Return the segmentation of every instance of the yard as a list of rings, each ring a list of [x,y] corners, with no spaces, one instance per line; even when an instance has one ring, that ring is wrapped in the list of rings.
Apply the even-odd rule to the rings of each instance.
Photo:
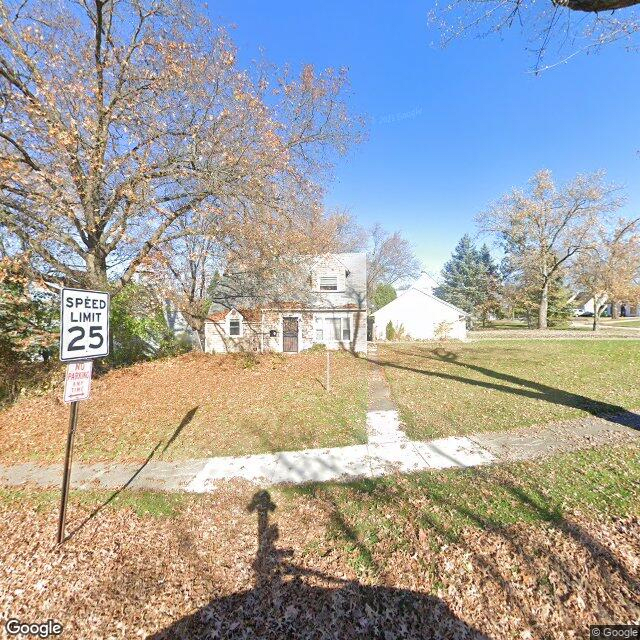
[[[244,485],[226,486],[207,496],[126,492],[116,495],[78,492],[72,494],[68,529],[72,536],[59,551],[53,548],[58,492],[0,491],[0,614],[28,620],[57,619],[64,627],[64,637],[177,639],[226,638],[376,638],[423,638],[427,627],[434,637],[529,639],[586,637],[589,624],[630,621],[640,617],[638,573],[640,558],[640,448],[633,444],[567,454],[541,462],[370,480],[345,485],[329,484],[262,491]]]
[[[486,340],[464,344],[451,343],[441,346],[423,343],[390,344],[379,347],[379,357],[410,437],[416,439],[428,439],[486,431],[504,430],[590,415],[615,414],[640,407],[640,341],[632,340]]]
[[[192,354],[112,371],[94,380],[91,399],[80,404],[75,456],[78,461],[144,461],[153,451],[155,459],[173,460],[345,445],[366,442],[365,422],[366,400],[366,362],[342,353],[331,354],[331,392],[324,389],[326,358],[324,353],[311,352],[289,357],[274,354],[256,357]],[[58,385],[44,395],[24,398],[0,413],[0,463],[17,463],[29,461],[60,462],[63,458],[69,410],[61,401],[62,388]]]

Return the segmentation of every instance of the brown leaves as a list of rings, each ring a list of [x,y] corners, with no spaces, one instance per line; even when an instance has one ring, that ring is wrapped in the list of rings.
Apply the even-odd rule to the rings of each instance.
[[[346,354],[336,354],[332,360],[333,394],[327,394],[320,381],[324,373],[325,359],[322,353],[299,354],[291,359],[276,355],[259,356],[247,369],[243,356],[190,354],[116,370],[93,380],[91,399],[83,403],[80,409],[76,445],[76,460],[144,461],[157,443],[171,444],[163,455],[165,459],[181,459],[352,444],[364,439],[364,420],[366,387],[365,362]],[[60,402],[61,386],[40,397],[23,398],[9,409],[0,413],[0,460],[20,462],[26,460],[61,461],[64,450],[64,435],[68,419],[68,407]]]
[[[350,564],[351,555],[341,541],[327,535],[328,515],[317,498],[270,496],[277,506],[260,530],[257,515],[246,510],[254,490],[240,486],[219,490],[215,495],[187,500],[177,518],[140,517],[129,509],[103,509],[57,551],[52,548],[56,515],[55,508],[38,512],[25,504],[0,507],[0,615],[35,619],[57,618],[69,637],[96,638],[284,638],[457,638],[582,638],[589,624],[638,619],[640,604],[633,582],[638,576],[640,521],[636,518],[600,522],[576,514],[562,527],[523,523],[491,532],[469,527],[458,541],[436,549],[431,545],[372,548],[373,559],[384,571],[384,579],[358,580]],[[85,518],[79,505],[71,504],[70,532]]]

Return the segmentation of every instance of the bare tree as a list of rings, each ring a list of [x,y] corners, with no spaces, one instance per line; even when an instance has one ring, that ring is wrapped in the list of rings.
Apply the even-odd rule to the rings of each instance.
[[[536,73],[566,62],[577,55],[617,41],[624,41],[629,48],[637,48],[637,36],[640,31],[640,11],[637,6],[640,0],[546,0],[540,3],[533,0],[456,0],[452,3],[438,2],[435,9],[430,12],[430,20],[440,28],[443,44],[469,33],[482,36],[503,31],[515,27],[526,33],[535,59],[534,69]],[[557,58],[551,62],[546,62],[545,57],[552,47],[556,52]]]
[[[477,217],[482,231],[493,234],[503,247],[511,269],[522,274],[526,281],[534,283],[539,294],[538,328],[547,329],[548,304],[550,284],[561,268],[568,266],[571,260],[579,251],[595,246],[594,232],[606,217],[621,206],[622,202],[615,187],[605,184],[603,173],[576,177],[565,185],[556,188],[550,170],[541,170],[533,177],[525,190],[516,189],[495,203],[484,213]]]
[[[197,220],[185,219],[178,225],[188,227],[192,232],[156,249],[144,265],[144,274],[181,313],[188,325],[203,338],[204,325],[212,303],[240,305],[251,304],[258,300],[276,299],[276,295],[282,295],[283,274],[295,271],[302,255],[308,257],[334,251],[340,247],[344,218],[341,214],[326,215],[314,202],[289,202],[286,206],[282,200],[278,210],[261,205],[255,206],[247,202],[236,209],[229,209],[223,219],[217,220],[206,218]],[[287,291],[288,300],[298,299],[303,292],[298,288]],[[309,287],[304,279],[304,294]]]
[[[369,232],[369,250],[367,254],[367,297],[371,301],[376,285],[381,284],[388,284],[393,285],[403,280],[417,276],[420,272],[420,263],[416,257],[409,241],[402,237],[399,232],[389,233],[377,223]]]
[[[309,65],[296,77],[287,69],[281,72],[264,66],[251,73],[237,69],[235,49],[224,32],[214,30],[189,0],[115,0],[0,2],[0,231],[6,236],[4,247],[19,247],[30,251],[32,276],[48,283],[65,283],[98,288],[124,286],[156,251],[194,232],[192,222],[211,218],[217,222],[247,202],[271,207],[278,214],[283,191],[293,190],[311,199],[321,197],[313,179],[330,164],[331,153],[344,151],[360,134],[359,124],[348,116],[342,98],[346,85],[346,73],[329,70],[319,75]]]
[[[608,300],[621,300],[640,296],[640,217],[630,220],[620,219],[611,230],[604,227],[599,229],[596,243],[580,252],[579,258],[572,270],[572,279],[576,286],[587,292],[592,296],[594,303],[593,330],[598,330],[600,316]]]

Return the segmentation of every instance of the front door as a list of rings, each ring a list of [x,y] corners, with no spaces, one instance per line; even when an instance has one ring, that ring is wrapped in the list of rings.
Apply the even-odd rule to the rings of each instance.
[[[298,352],[298,318],[292,317],[283,317],[283,352]]]

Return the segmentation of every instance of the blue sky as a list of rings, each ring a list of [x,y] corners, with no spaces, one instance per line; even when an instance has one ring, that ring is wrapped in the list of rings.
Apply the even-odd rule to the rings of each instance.
[[[381,223],[390,230],[398,230],[411,240],[426,269],[438,271],[463,232],[475,233],[474,216],[511,187],[522,185],[538,168],[549,167],[561,181],[578,173],[606,169],[609,179],[625,187],[629,199],[624,214],[640,213],[640,53],[627,53],[621,46],[605,49],[595,55],[581,56],[538,77],[529,72],[534,60],[526,51],[527,39],[515,30],[504,37],[459,40],[444,49],[432,44],[439,36],[428,24],[429,2],[410,1],[394,3],[327,0],[315,3],[286,1],[216,0],[208,5],[209,14],[218,24],[235,25],[232,35],[239,48],[241,65],[261,56],[278,64],[348,67],[353,91],[349,100],[353,110],[369,117],[369,140],[337,163],[334,180],[327,188],[327,206],[347,209],[363,224]]]

